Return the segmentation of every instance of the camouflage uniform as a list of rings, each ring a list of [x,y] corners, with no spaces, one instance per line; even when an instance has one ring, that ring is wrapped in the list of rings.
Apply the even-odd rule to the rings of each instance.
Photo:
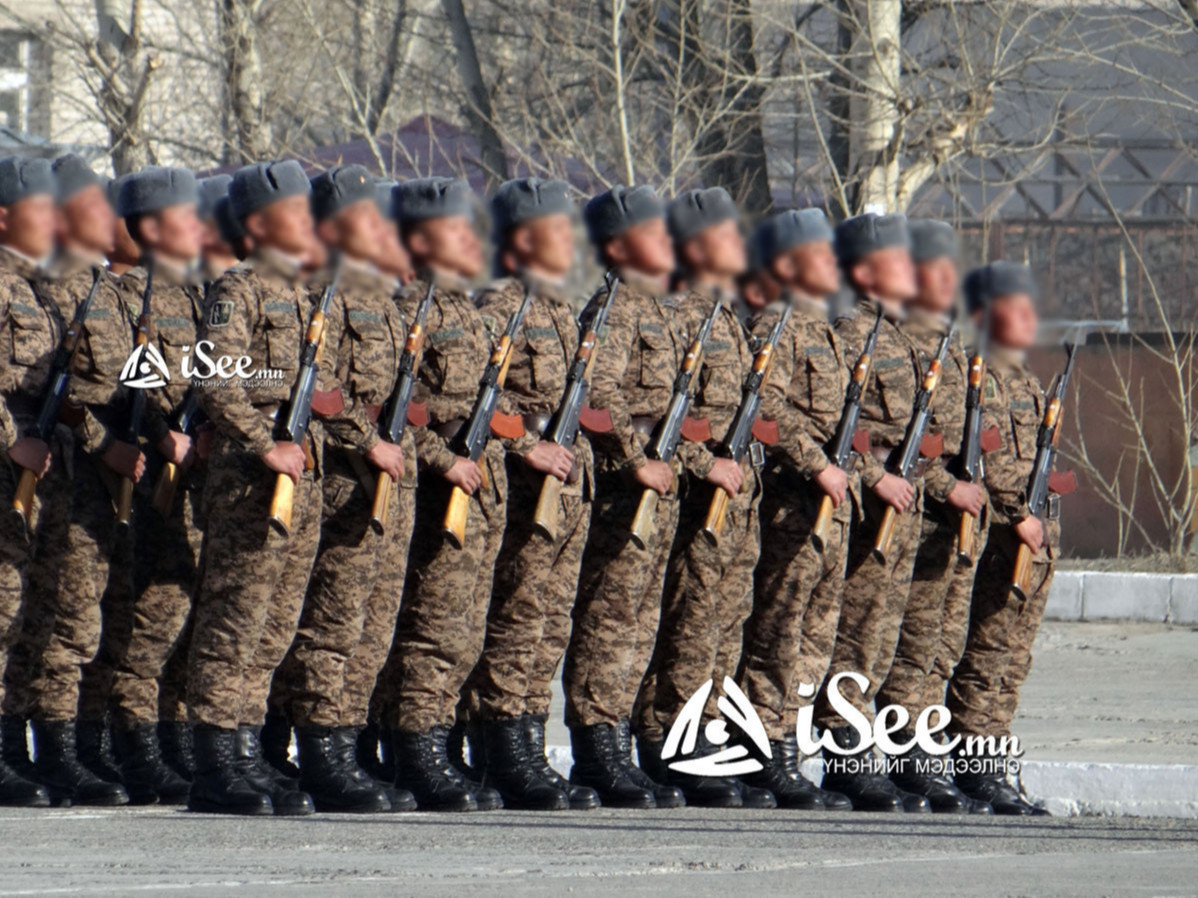
[[[183,633],[198,577],[198,564],[203,535],[200,503],[204,479],[202,461],[183,471],[173,507],[165,518],[151,506],[152,490],[164,462],[157,455],[140,482],[135,523],[137,538],[135,585],[128,625],[121,634],[107,629],[100,658],[111,658],[113,665],[112,704],[117,715],[126,727],[159,720],[159,681]],[[152,447],[168,434],[170,418],[185,401],[191,385],[181,377],[183,353],[195,346],[203,319],[204,299],[200,290],[184,274],[162,263],[156,266],[151,302],[151,344],[160,352],[172,379],[165,387],[150,392],[148,399],[158,410],[144,433]],[[140,305],[145,287],[145,270],[138,267],[121,277],[131,306]]]
[[[70,405],[82,419],[75,429],[74,449],[70,462],[71,490],[69,503],[55,513],[70,515],[63,540],[38,552],[31,577],[32,588],[22,639],[31,643],[32,680],[29,689],[32,715],[42,720],[69,720],[81,716],[99,719],[104,713],[110,679],[101,675],[84,687],[85,668],[97,655],[101,642],[102,623],[101,600],[107,589],[126,600],[132,593],[132,585],[117,581],[130,576],[131,539],[115,526],[114,499],[120,478],[99,460],[128,422],[127,396],[117,381],[124,363],[132,351],[134,323],[116,279],[105,271],[87,316],[71,370]],[[65,252],[54,263],[50,277],[35,282],[35,289],[69,321],[77,304],[84,299],[92,283],[93,262]],[[106,604],[103,627],[123,630],[128,618],[128,604]],[[155,415],[147,408],[146,421]]]
[[[828,678],[845,671],[864,674],[870,683],[863,697],[854,686],[841,687],[847,698],[869,718],[875,695],[890,671],[907,602],[921,525],[923,476],[912,478],[917,493],[911,509],[898,515],[890,553],[883,563],[871,553],[886,506],[870,488],[883,476],[886,456],[903,440],[922,373],[923,361],[914,344],[891,318],[882,318],[871,373],[862,395],[860,426],[870,434],[872,451],[861,456],[862,512],[851,526],[840,620]],[[853,310],[835,324],[839,336],[849,348],[847,365],[854,365],[877,315],[876,303],[859,296]],[[842,726],[845,722],[827,705],[826,693],[821,693],[817,721],[824,727]]]
[[[271,677],[293,639],[318,541],[321,504],[318,456],[311,460],[295,490],[290,534],[284,536],[269,524],[269,508],[277,477],[260,459],[274,444],[272,419],[288,399],[297,371],[301,341],[309,317],[310,297],[293,262],[271,251],[259,250],[248,262],[229,271],[212,286],[204,337],[213,343],[212,356],[249,357],[252,371],[276,370],[282,376],[195,382],[202,408],[216,429],[203,500],[207,513],[204,549],[206,560],[196,596],[188,675],[188,708],[190,721],[227,729],[262,723]],[[323,427],[314,419],[307,442],[315,457],[323,445]]]
[[[969,360],[958,339],[951,343],[934,400],[929,432],[939,434],[943,440],[942,464],[930,468],[925,479],[925,501],[919,548],[915,559],[910,592],[893,666],[878,695],[878,705],[900,704],[915,717],[928,705],[943,703],[946,683],[964,648],[975,566],[958,565],[956,550],[961,513],[946,502],[957,481],[946,468],[959,454],[965,423],[965,400]],[[946,318],[913,309],[902,328],[925,358],[933,358],[948,326]],[[984,545],[986,515],[982,514],[976,546]]]
[[[504,529],[507,489],[501,442],[492,438],[478,463],[486,478],[471,500],[464,543],[459,550],[443,536],[443,522],[452,488],[442,475],[452,467],[457,457],[449,444],[470,413],[490,352],[491,336],[471,299],[465,283],[438,275],[438,287],[426,321],[427,343],[413,400],[426,404],[430,422],[413,433],[420,466],[416,503],[416,522],[394,647],[392,727],[417,734],[453,724],[460,692],[478,659],[483,646],[493,573]],[[428,283],[412,283],[400,301],[400,309],[411,318]]]
[[[572,632],[563,673],[568,726],[617,725],[630,714],[654,645],[667,560],[678,520],[677,485],[659,502],[656,515],[657,538],[644,550],[631,541],[630,529],[643,489],[629,477],[629,471],[646,463],[644,449],[656,425],[668,408],[674,379],[689,345],[672,298],[660,296],[656,286],[631,274],[624,274],[610,313],[608,331],[601,339],[594,368],[589,403],[595,410],[610,413],[611,431],[591,434],[596,473],[596,497],[581,571]],[[675,474],[681,473],[681,459],[675,459]]]
[[[992,520],[986,544],[980,558],[972,595],[971,617],[965,652],[947,688],[953,733],[1001,737],[1009,734],[1021,687],[1030,671],[1032,645],[1046,605],[1060,543],[1060,526],[1057,520],[1046,521],[1044,544],[1033,560],[1030,595],[1021,602],[1009,587],[1020,541],[1012,525],[1028,515],[1027,491],[1036,452],[1036,440],[1045,405],[1043,389],[1024,361],[1008,351],[991,350],[984,397],[988,413],[998,424],[1004,446],[987,456],[985,483],[990,496]]]
[[[64,326],[56,309],[40,299],[29,284],[37,269],[34,262],[0,247],[0,497],[2,520],[0,527],[0,700],[9,711],[3,682],[10,650],[21,629],[22,597],[27,593],[27,579],[37,537],[31,539],[24,521],[10,510],[22,470],[8,458],[7,451],[17,440],[32,434],[56,349]],[[67,497],[61,486],[68,483],[60,441],[54,441],[51,471],[38,487],[30,524],[36,535],[41,521],[50,516],[42,513],[51,491],[59,502]],[[47,490],[57,484],[58,491]]]
[[[369,525],[378,471],[362,457],[380,441],[377,422],[381,408],[391,394],[407,331],[391,295],[395,286],[375,270],[344,260],[337,294],[330,310],[323,352],[333,363],[336,377],[346,390],[344,410],[323,420],[328,435],[322,472],[323,506],[321,541],[295,639],[274,684],[286,679],[287,709],[295,726],[338,727],[365,722],[365,700],[356,698],[355,720],[347,719],[342,704],[351,658],[357,657],[355,678],[373,683],[390,647],[412,527],[411,506],[416,477],[415,445],[407,429],[402,443],[405,456],[403,483],[392,486],[387,517],[381,535]],[[390,618],[385,648],[366,657],[358,655],[373,602]]]
[[[778,422],[778,438],[765,473],[761,516],[765,537],[756,576],[753,611],[746,625],[740,683],[772,740],[781,740],[792,732],[799,709],[814,700],[797,693],[800,682],[819,688],[831,661],[840,612],[849,527],[860,492],[859,474],[850,470],[848,495],[834,513],[822,551],[809,539],[824,493],[812,478],[829,464],[824,447],[836,433],[852,368],[856,361],[827,321],[827,309],[823,303],[798,300],[778,343],[769,379],[763,388],[761,418]],[[777,306],[766,309],[753,330],[763,340],[781,314]]]
[[[668,565],[663,596],[661,622],[650,667],[636,701],[634,721],[638,735],[657,743],[665,738],[665,732],[694,690],[711,677],[720,684],[725,676],[735,676],[740,657],[743,625],[751,609],[753,573],[759,554],[758,506],[761,498],[760,479],[748,453],[739,463],[745,479],[741,491],[728,502],[724,528],[715,547],[701,533],[715,489],[704,481],[716,461],[715,450],[726,435],[741,399],[741,388],[754,360],[748,336],[735,311],[736,296],[694,287],[678,298],[678,316],[696,334],[717,300],[721,304],[705,350],[690,417],[707,420],[712,434],[706,442],[683,442],[678,451],[686,470],[680,497],[678,532]],[[707,710],[716,717],[714,690]]]
[[[561,491],[558,538],[551,543],[533,527],[533,514],[545,476],[522,461],[522,455],[534,447],[549,424],[565,389],[567,371],[579,345],[579,327],[567,296],[556,286],[528,277],[527,283],[534,296],[515,344],[505,386],[505,410],[523,416],[525,435],[507,442],[508,506],[517,512],[508,519],[494,579],[484,649],[472,680],[482,715],[486,720],[546,712],[551,680],[565,647],[560,625],[573,606],[589,523],[594,474],[588,440],[580,435],[575,445],[575,469]],[[479,312],[499,329],[523,300],[524,283],[516,277],[498,281],[479,298]]]

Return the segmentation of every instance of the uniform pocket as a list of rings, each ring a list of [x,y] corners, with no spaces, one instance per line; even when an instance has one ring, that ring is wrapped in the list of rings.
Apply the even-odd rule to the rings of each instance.
[[[533,332],[526,328],[526,343],[530,361],[533,386],[537,391],[550,395],[561,392],[564,388],[567,363],[555,329],[547,328],[548,333]]]
[[[1036,441],[1040,420],[1040,416],[1033,405],[1028,408],[1014,409],[1010,410],[1015,453],[1019,459],[1033,459],[1036,453]]]
[[[441,393],[458,395],[474,393],[483,371],[475,364],[476,354],[463,344],[444,344],[426,354],[426,368],[432,386]]]
[[[663,325],[646,321],[638,326],[638,339],[640,350],[640,360],[639,383],[643,386],[653,388],[670,388],[677,372],[673,341]]]
[[[910,413],[915,390],[914,375],[909,359],[880,359],[874,364],[876,388],[887,422],[905,421]]]
[[[700,405],[722,408],[738,405],[741,389],[741,382],[739,366],[728,361],[721,361],[720,363],[712,364],[705,362],[700,374]]]
[[[298,368],[300,348],[301,328],[297,309],[290,303],[267,303],[264,310],[264,325],[268,363],[271,368],[284,371],[294,371]]]
[[[394,355],[390,329],[385,319],[377,313],[363,313],[351,311],[347,324],[347,329],[353,339],[350,348],[350,366],[355,372],[386,380],[392,376],[394,366]]]
[[[12,342],[11,357],[15,364],[23,366],[34,366],[54,351],[54,341],[47,315],[35,307],[19,303],[15,303],[10,306],[11,336]]]
[[[805,373],[807,380],[807,394],[812,412],[834,415],[838,414],[844,402],[844,394],[838,360],[828,349],[823,351],[809,351],[805,360]]]

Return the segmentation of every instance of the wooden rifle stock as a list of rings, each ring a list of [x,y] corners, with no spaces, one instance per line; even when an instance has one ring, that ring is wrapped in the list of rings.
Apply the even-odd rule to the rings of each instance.
[[[817,516],[811,531],[810,536],[817,550],[822,552],[827,542],[828,529],[832,522],[835,508],[832,498],[825,494],[821,500]]]
[[[724,526],[729,498],[729,494],[721,487],[715,487],[703,528],[702,533],[710,545],[714,546],[718,544],[718,540]]]
[[[654,489],[645,489],[642,494],[632,524],[631,530],[633,542],[641,549],[647,549],[653,536],[656,520],[656,511],[660,495]]]

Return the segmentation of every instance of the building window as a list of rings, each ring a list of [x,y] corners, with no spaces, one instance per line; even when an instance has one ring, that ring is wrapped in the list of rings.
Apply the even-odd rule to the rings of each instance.
[[[0,30],[0,124],[15,130],[24,131],[28,130],[29,121],[30,89],[31,36],[23,32],[11,30]]]

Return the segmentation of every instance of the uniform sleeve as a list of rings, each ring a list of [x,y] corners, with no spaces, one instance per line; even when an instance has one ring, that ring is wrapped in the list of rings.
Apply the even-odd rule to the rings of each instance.
[[[20,437],[15,419],[8,408],[6,396],[0,392],[0,457],[7,457],[8,450]],[[12,325],[9,316],[11,298],[7,285],[0,285],[0,335],[11,329]]]
[[[1001,440],[1000,448],[986,454],[984,460],[985,471],[984,482],[992,505],[1013,524],[1029,516],[1026,490],[1032,467],[1018,458],[1015,448],[1014,424],[1007,404],[1008,398],[1003,391],[995,390],[995,396],[988,396],[983,423],[985,427],[997,426]]]
[[[957,479],[948,471],[943,458],[939,457],[930,460],[924,478],[926,494],[936,501],[943,503],[947,501],[950,494],[957,484]]]
[[[253,406],[245,389],[235,379],[216,383],[196,382],[195,387],[200,405],[215,427],[247,451],[260,456],[272,450],[275,446],[270,420]],[[213,326],[210,319],[203,337],[213,344],[210,352],[213,358],[225,355],[235,359],[250,354],[252,337],[257,310],[251,287],[242,277],[224,277],[214,285],[211,310],[216,310],[218,302],[231,303],[228,322]]]
[[[376,424],[370,420],[362,397],[351,395],[337,375],[339,355],[348,348],[344,344],[353,338],[345,326],[347,312],[342,297],[338,293],[332,299],[318,356],[318,389],[324,392],[338,391],[343,403],[341,411],[321,418],[327,436],[338,446],[359,451],[364,454],[369,452],[379,443],[381,438]]]
[[[676,453],[684,469],[696,478],[705,479],[715,465],[716,457],[704,443],[682,439],[678,445]],[[679,311],[675,314],[685,314],[685,333],[697,335],[709,310],[701,310],[698,303],[688,300],[682,307],[686,312]],[[692,386],[692,394],[698,389],[699,379],[702,375],[702,368],[696,372]]]
[[[592,408],[599,411],[608,410],[613,428],[607,433],[590,435],[592,444],[619,461],[623,466],[635,469],[643,466],[648,461],[632,426],[632,419],[622,387],[637,334],[635,313],[617,296],[609,316],[610,328],[601,338],[593,371],[589,401]]]
[[[412,427],[418,463],[439,474],[444,474],[452,468],[458,457],[449,446],[449,441],[429,427]],[[431,390],[425,380],[427,359],[422,356],[417,374],[417,382],[413,397],[415,401],[427,401]],[[425,289],[425,284],[417,284],[418,289],[411,289],[405,294],[401,308],[409,322],[413,318],[417,303]],[[442,327],[443,316],[439,304],[434,300],[428,311],[425,324],[426,342],[427,335],[435,333]]]
[[[779,351],[775,352],[768,380],[763,387],[761,417],[776,421],[778,428],[778,450],[802,476],[811,477],[821,472],[830,463],[823,447],[813,435],[812,423],[802,410],[789,401],[789,392],[797,372],[805,362],[805,350],[802,330],[792,317],[780,342]],[[776,316],[771,314],[760,319],[753,332],[763,340],[775,324]]]

